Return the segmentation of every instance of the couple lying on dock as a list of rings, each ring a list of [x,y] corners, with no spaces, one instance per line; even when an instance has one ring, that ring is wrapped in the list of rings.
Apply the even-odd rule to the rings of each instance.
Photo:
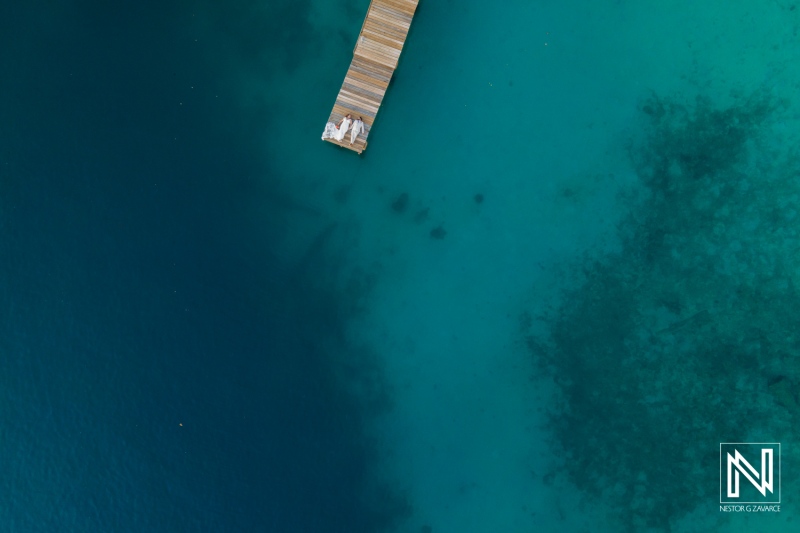
[[[359,134],[365,132],[364,122],[360,116],[353,122],[350,114],[348,114],[340,120],[338,124],[334,124],[333,122],[328,122],[322,135],[322,139],[333,139],[340,142],[343,140],[348,129],[350,129],[350,145],[352,145]]]

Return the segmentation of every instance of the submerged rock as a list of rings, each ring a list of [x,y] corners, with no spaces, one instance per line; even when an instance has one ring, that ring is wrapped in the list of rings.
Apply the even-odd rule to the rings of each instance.
[[[447,232],[444,230],[442,225],[439,225],[439,226],[435,228],[430,231],[430,237],[434,239],[440,240],[444,238],[446,236]]]
[[[346,204],[348,200],[351,191],[351,187],[348,185],[337,188],[333,193],[333,197],[337,203],[342,204]]]
[[[785,378],[780,378],[768,385],[768,388],[772,394],[777,404],[778,404],[788,409],[793,412],[797,411],[798,406],[791,382]]]
[[[408,193],[402,193],[392,202],[391,207],[395,212],[400,214],[404,213],[407,209],[409,201]]]

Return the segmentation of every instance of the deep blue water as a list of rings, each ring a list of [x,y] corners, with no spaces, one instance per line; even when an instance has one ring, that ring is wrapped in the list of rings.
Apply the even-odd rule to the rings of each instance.
[[[0,112],[0,408],[0,531],[370,531],[392,519],[391,496],[376,504],[363,499],[371,449],[362,432],[367,412],[335,382],[326,354],[313,340],[337,338],[343,316],[335,294],[307,281],[325,276],[326,262],[317,256],[300,270],[277,250],[274,239],[285,231],[285,217],[254,206],[253,193],[280,194],[254,140],[269,124],[267,111],[240,105],[233,65],[246,64],[262,53],[284,54],[263,40],[264,24],[280,24],[291,36],[294,4],[260,7],[261,23],[254,22],[255,2],[221,8],[196,2],[76,3],[37,2],[0,7],[0,55],[4,66]],[[199,25],[195,11],[214,24]]]

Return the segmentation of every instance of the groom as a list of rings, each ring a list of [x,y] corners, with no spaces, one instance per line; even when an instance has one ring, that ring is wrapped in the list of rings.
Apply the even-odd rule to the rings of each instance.
[[[365,127],[361,116],[359,116],[353,123],[351,127],[350,140],[350,145],[352,146],[359,133],[363,133],[365,131]]]

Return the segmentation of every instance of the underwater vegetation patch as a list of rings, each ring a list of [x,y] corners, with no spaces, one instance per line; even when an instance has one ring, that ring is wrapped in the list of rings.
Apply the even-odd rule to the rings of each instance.
[[[630,158],[647,192],[620,225],[622,251],[588,259],[576,268],[581,279],[563,295],[561,307],[537,318],[548,334],[535,334],[530,317],[521,318],[520,328],[536,364],[558,384],[558,407],[550,414],[555,449],[564,458],[563,468],[571,481],[588,496],[613,506],[619,526],[631,531],[672,529],[696,508],[711,506],[718,500],[718,443],[756,440],[789,441],[798,438],[796,424],[800,378],[800,334],[795,313],[800,307],[800,222],[800,169],[795,144],[774,134],[787,105],[764,93],[756,93],[722,110],[706,97],[690,102],[653,96],[642,103],[643,134],[630,143]]]

